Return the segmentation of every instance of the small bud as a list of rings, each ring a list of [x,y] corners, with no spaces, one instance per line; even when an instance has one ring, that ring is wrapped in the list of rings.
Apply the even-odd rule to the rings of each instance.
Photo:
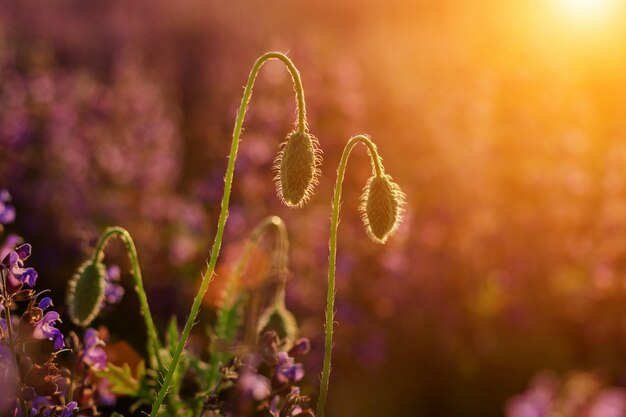
[[[300,207],[311,197],[313,188],[317,183],[317,179],[319,175],[319,166],[321,163],[321,157],[317,139],[307,132],[301,133],[297,131],[293,131],[287,137],[286,141],[281,145],[281,149],[274,163],[274,169],[277,173],[275,179],[277,186],[277,192],[280,199],[289,207]]]
[[[296,337],[298,329],[296,320],[292,313],[288,311],[286,307],[281,303],[273,305],[266,309],[259,319],[257,329],[259,334],[263,334],[268,331],[271,330],[275,331],[279,338],[284,341],[286,350],[291,348]]]
[[[83,264],[72,278],[68,284],[67,301],[69,312],[69,316],[74,324],[84,327],[88,326],[100,312],[104,298],[105,280],[105,269],[103,264],[99,261],[95,261],[89,260]]]
[[[395,232],[399,225],[404,204],[404,195],[397,184],[393,182],[389,175],[383,174],[379,176],[375,175],[370,178],[364,189],[361,199],[361,204],[360,209],[362,218],[369,236],[376,242],[381,243],[385,243],[388,237]]]

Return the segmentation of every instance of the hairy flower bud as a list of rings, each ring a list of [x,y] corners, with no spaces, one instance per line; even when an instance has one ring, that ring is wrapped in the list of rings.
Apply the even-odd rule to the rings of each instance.
[[[281,145],[281,149],[275,160],[274,168],[277,173],[275,179],[277,186],[277,192],[283,203],[290,207],[300,207],[311,197],[313,188],[317,183],[317,178],[319,175],[319,166],[321,163],[321,157],[317,139],[307,132],[302,132],[294,131],[289,134],[285,142]]]
[[[84,327],[88,326],[100,312],[105,294],[105,269],[103,264],[99,261],[95,261],[89,260],[80,267],[68,284],[67,301],[69,316],[74,324]]]
[[[362,218],[369,236],[376,242],[381,243],[385,243],[388,237],[393,234],[399,225],[404,204],[404,195],[397,184],[393,182],[389,175],[384,174],[372,176],[368,181],[364,189],[361,199],[360,209]]]
[[[281,340],[285,340],[285,349],[290,349],[294,342],[298,331],[296,319],[293,315],[281,302],[266,309],[259,319],[257,329],[259,334],[263,334],[268,331],[272,330],[276,332]]]

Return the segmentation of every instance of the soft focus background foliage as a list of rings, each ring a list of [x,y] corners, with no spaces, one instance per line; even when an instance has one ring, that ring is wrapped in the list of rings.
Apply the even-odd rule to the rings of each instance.
[[[321,183],[309,205],[295,212],[280,205],[275,195],[270,164],[295,117],[293,93],[288,74],[279,64],[268,64],[260,75],[250,109],[237,166],[224,255],[216,283],[223,279],[249,230],[267,214],[284,216],[291,233],[291,279],[286,300],[314,345],[306,366],[310,392],[317,388],[323,345],[323,317],[330,201],[340,151],[350,134],[369,133],[378,144],[388,171],[408,195],[408,210],[398,234],[382,247],[367,240],[355,207],[371,166],[362,150],[355,152],[346,179],[339,246],[336,346],[329,401],[329,415],[502,416],[508,399],[525,389],[535,372],[545,368],[561,374],[578,369],[598,372],[606,385],[626,386],[626,71],[626,18],[619,4],[605,16],[575,15],[563,1],[329,1],[105,0],[0,1],[0,187],[11,190],[19,215],[15,226],[36,249],[31,260],[61,306],[67,280],[101,230],[116,223],[126,227],[136,239],[150,301],[161,324],[173,313],[184,319],[214,232],[232,124],[248,72],[255,58],[267,50],[287,51],[302,74],[311,128],[325,153]],[[134,349],[142,351],[143,326],[132,291],[121,306],[101,319],[115,338],[129,340]],[[212,297],[208,297],[205,319],[211,319]],[[121,252],[108,255],[123,265]]]

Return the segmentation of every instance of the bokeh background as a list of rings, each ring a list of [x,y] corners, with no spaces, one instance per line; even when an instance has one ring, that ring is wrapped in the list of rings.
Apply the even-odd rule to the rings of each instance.
[[[183,321],[213,236],[234,118],[252,62],[268,49],[287,52],[302,73],[311,131],[318,137],[324,153],[323,176],[309,206],[294,212],[276,200],[271,165],[278,146],[294,123],[295,109],[289,74],[277,63],[266,64],[259,77],[247,119],[237,167],[220,280],[253,225],[270,213],[282,216],[290,230],[290,280],[287,301],[314,347],[306,363],[308,393],[315,393],[321,368],[330,200],[340,153],[349,135],[368,132],[377,143],[388,171],[407,194],[408,206],[402,227],[385,247],[368,241],[357,213],[358,197],[371,169],[364,149],[355,149],[346,177],[339,243],[336,344],[328,408],[331,416],[494,416],[535,417],[531,405],[511,411],[510,398],[523,391],[536,373],[542,388],[579,369],[626,402],[626,312],[626,13],[622,1],[546,0],[345,1],[94,0],[4,0],[0,2],[0,187],[11,190],[19,216],[14,226],[34,247],[32,266],[38,267],[41,283],[61,306],[67,280],[104,226],[118,224],[128,228],[136,239],[151,304],[162,326],[173,313]],[[128,292],[121,306],[108,312],[99,322],[141,352],[144,332],[128,277],[124,280]],[[210,321],[212,301],[209,296],[203,318]],[[108,257],[125,265],[113,247]]]

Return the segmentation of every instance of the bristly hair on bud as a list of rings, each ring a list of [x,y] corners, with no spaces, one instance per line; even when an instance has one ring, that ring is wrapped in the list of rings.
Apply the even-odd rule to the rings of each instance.
[[[307,132],[295,131],[289,133],[285,142],[281,144],[281,149],[274,162],[275,178],[278,195],[282,202],[289,207],[301,207],[311,197],[313,188],[317,183],[320,172],[321,156],[318,141],[314,136]]]
[[[380,175],[373,175],[368,181],[363,191],[360,208],[361,216],[366,228],[367,233],[373,241],[380,243],[385,243],[389,236],[395,232],[400,224],[405,200],[404,194],[389,175],[383,173]]]
[[[95,318],[101,310],[105,293],[105,266],[98,260],[89,260],[81,265],[68,284],[67,298],[68,312],[73,323],[82,327],[87,327]]]

